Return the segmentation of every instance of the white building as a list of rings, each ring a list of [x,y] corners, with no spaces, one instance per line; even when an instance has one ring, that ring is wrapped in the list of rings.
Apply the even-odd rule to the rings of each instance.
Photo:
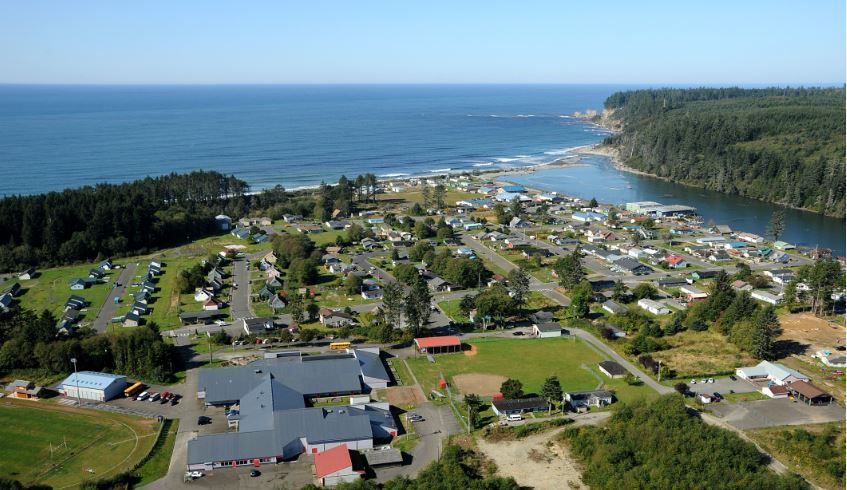
[[[60,385],[60,392],[69,398],[80,398],[86,400],[101,401],[99,402],[107,401],[122,394],[127,385],[126,376],[113,374],[87,371],[82,371],[73,374],[66,378]]]
[[[763,301],[772,305],[777,305],[782,302],[782,298],[765,291],[761,290],[753,290],[751,293],[751,297],[758,300]]]
[[[797,371],[782,365],[765,361],[761,361],[757,366],[738,368],[735,374],[740,378],[753,381],[757,380],[761,381],[766,380],[779,385],[786,385],[796,381],[809,381],[808,377]]]
[[[656,315],[662,315],[670,313],[670,309],[658,302],[646,298],[638,301],[638,306],[643,309],[647,311]]]

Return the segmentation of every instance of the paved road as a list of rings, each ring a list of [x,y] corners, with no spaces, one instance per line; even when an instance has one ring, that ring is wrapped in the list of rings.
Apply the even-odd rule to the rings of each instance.
[[[249,318],[254,316],[250,303],[250,291],[249,260],[244,258],[240,258],[233,261],[233,278],[232,276],[233,286],[231,290],[230,308],[233,319]]]
[[[97,315],[92,323],[92,328],[99,333],[104,333],[113,317],[114,317],[119,305],[114,303],[114,298],[123,296],[129,284],[133,282],[138,263],[130,263],[125,266],[118,277],[117,281],[121,286],[111,288],[103,304],[99,309]]]

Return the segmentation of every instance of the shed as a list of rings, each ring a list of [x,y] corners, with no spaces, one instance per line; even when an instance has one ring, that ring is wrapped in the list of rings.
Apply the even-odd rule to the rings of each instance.
[[[533,331],[533,335],[539,338],[549,338],[560,337],[562,333],[562,328],[560,324],[551,322],[546,323],[537,323],[532,325]]]
[[[598,366],[599,370],[607,376],[611,378],[621,378],[625,377],[628,372],[625,368],[616,362],[612,361],[601,361]]]
[[[70,398],[79,398],[83,399],[103,402],[111,399],[121,394],[127,385],[126,376],[108,373],[86,371],[82,371],[69,376],[59,384],[61,393]]]
[[[415,338],[414,342],[418,351],[422,353],[434,354],[458,352],[461,352],[461,339],[457,336],[434,336],[436,337]]]
[[[314,459],[315,473],[317,478],[323,486],[333,486],[340,483],[357,481],[362,476],[363,471],[354,469],[353,462],[347,444],[341,444],[330,449],[315,454]]]

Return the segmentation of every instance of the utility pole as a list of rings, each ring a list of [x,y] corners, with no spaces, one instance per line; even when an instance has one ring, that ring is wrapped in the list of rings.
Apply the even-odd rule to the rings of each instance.
[[[661,360],[659,360],[658,363],[659,368],[658,371],[658,381],[661,382]]]
[[[76,391],[78,407],[81,407],[81,399],[80,394],[79,381],[77,367],[77,360],[75,357],[70,359],[72,363],[74,366],[74,374],[76,385]]]
[[[211,336],[210,332],[206,331],[207,335],[209,350],[210,362],[209,360],[210,366],[211,366],[213,359],[213,355],[211,345]]]

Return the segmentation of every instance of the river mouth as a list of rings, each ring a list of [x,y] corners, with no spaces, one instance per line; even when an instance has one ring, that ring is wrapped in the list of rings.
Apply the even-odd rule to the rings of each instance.
[[[687,186],[644,175],[625,172],[615,167],[607,156],[593,154],[581,155],[579,165],[538,169],[531,173],[507,176],[510,182],[547,191],[554,191],[570,196],[586,199],[596,198],[600,202],[622,205],[627,202],[646,201],[656,201],[665,204],[681,204],[696,207],[706,224],[727,224],[735,231],[746,231],[761,235],[765,234],[767,224],[774,210],[779,209],[785,212],[785,232],[781,239],[799,246],[829,248],[837,255],[845,255],[845,220],[810,212],[787,208],[778,205],[755,200]]]

